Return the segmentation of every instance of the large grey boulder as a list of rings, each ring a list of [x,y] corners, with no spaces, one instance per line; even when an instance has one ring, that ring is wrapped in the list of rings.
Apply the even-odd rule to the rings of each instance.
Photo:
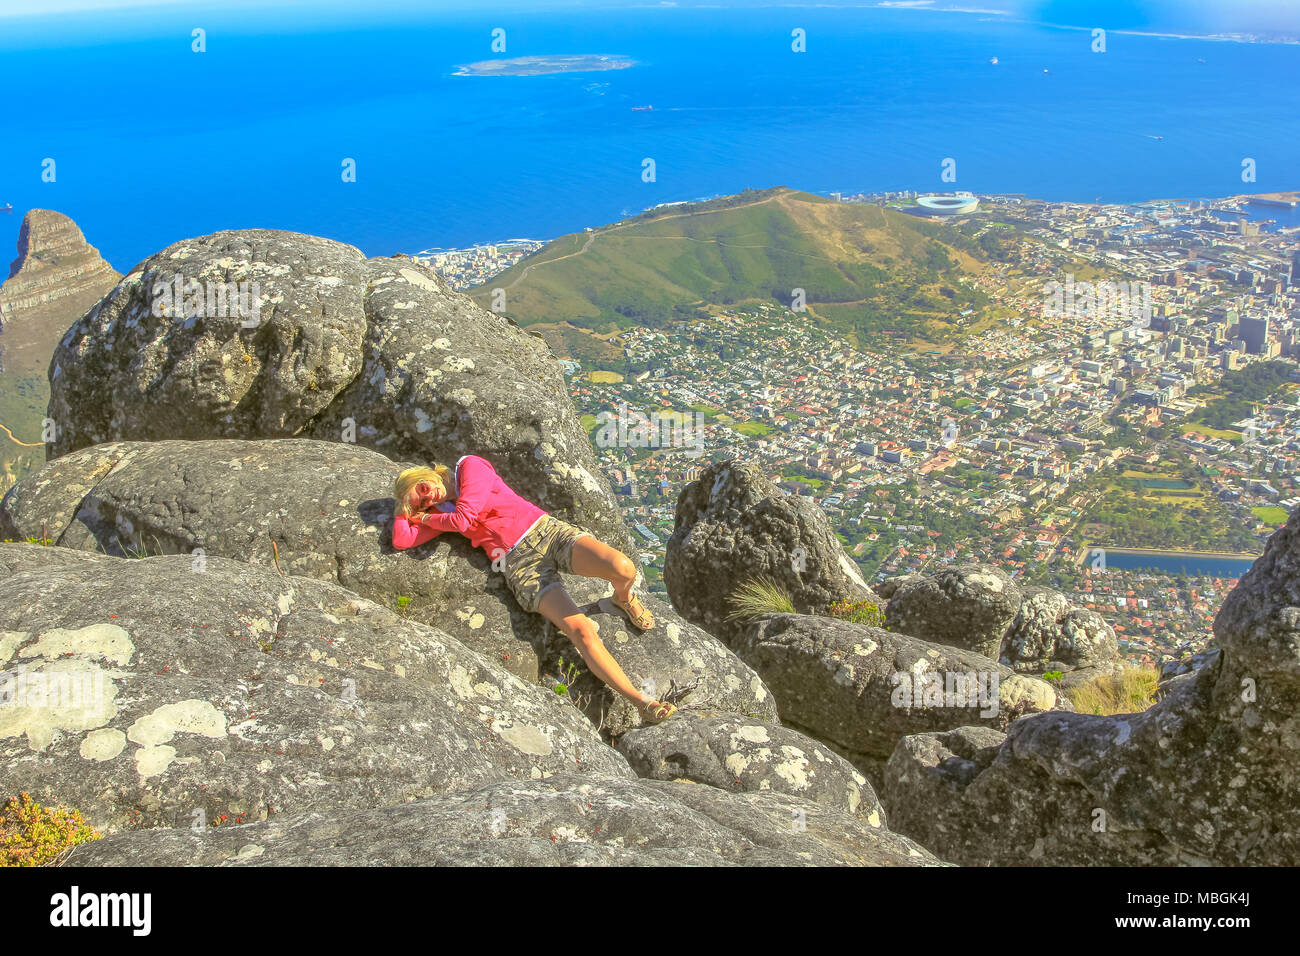
[[[1076,782],[1065,765],[1056,769],[1049,763],[1052,747],[1042,747],[1044,732],[1084,729],[1079,720],[1108,720],[1061,713],[1027,717],[1013,724],[1006,734],[988,728],[964,727],[945,733],[923,733],[902,739],[885,767],[882,796],[893,809],[890,823],[901,832],[941,847],[946,859],[970,866],[1097,866],[1205,865],[1214,861],[1185,851],[1167,839],[1158,822],[1146,816],[1114,815],[1113,806],[1094,789]],[[1098,750],[1098,763],[1114,742],[1113,724],[1085,735]],[[1139,778],[1122,781],[1126,787],[1141,787]]]
[[[52,459],[92,444],[116,440],[304,437],[355,442],[399,461],[452,463],[466,453],[485,455],[515,490],[544,508],[593,531],[637,561],[637,553],[567,394],[558,363],[543,340],[449,288],[435,272],[405,257],[367,259],[355,246],[281,230],[226,231],[178,242],[143,261],[66,333],[50,361],[50,415],[58,430],[46,453]],[[248,307],[242,311],[218,295],[229,283],[246,283]]]
[[[587,672],[574,646],[539,614],[523,612],[487,556],[459,534],[442,534],[415,549],[396,550],[391,546],[392,481],[401,466],[377,452],[349,444],[304,439],[110,442],[64,455],[15,486],[0,503],[0,538],[47,535],[62,547],[113,554],[215,554],[275,570],[334,582],[416,621],[435,626],[524,679],[535,682],[545,673],[559,676],[561,656],[579,670],[573,697],[611,735],[641,724],[636,709]],[[670,606],[640,591],[657,624],[638,634],[607,598],[613,587],[606,581],[564,574],[567,589],[581,607],[587,608],[609,649],[632,680],[652,695],[695,682],[689,705],[778,718],[774,700],[755,673],[718,640],[680,618]]]
[[[765,477],[757,464],[730,460],[710,465],[680,493],[676,507],[674,531],[667,545],[664,580],[673,604],[684,617],[728,641],[736,639],[744,626],[730,619],[728,600],[738,587],[756,578],[774,582],[788,593],[798,613],[826,613],[832,604],[842,601],[875,601],[875,596],[835,536],[822,510],[808,498],[784,493]]]
[[[524,679],[536,683],[543,618],[523,612],[484,553],[459,534],[444,534],[420,549],[403,551],[392,547],[392,483],[402,466],[374,450],[339,442],[291,440],[111,442],[75,451],[56,459],[14,487],[0,502],[0,538],[48,537],[62,547],[117,555],[197,553],[223,556],[290,573],[334,582],[395,611],[404,597],[402,616],[441,628]]]
[[[926,575],[918,573],[906,573],[885,578],[874,585],[873,589],[877,596],[887,602],[901,586],[925,579]]]
[[[501,780],[530,780],[562,772],[632,778],[626,760],[602,742],[586,718],[551,692],[523,681],[434,628],[401,617],[339,586],[211,555],[200,561],[183,555],[126,559],[29,544],[0,545],[0,793],[30,792],[39,802],[76,807],[101,830],[189,823],[197,814],[210,823],[395,804]]]
[[[996,568],[978,565],[954,565],[929,576],[903,581],[894,589],[886,607],[886,623],[889,628],[930,642],[968,649],[986,657],[998,659],[1003,639],[1015,619],[1021,604],[1021,592],[1006,573]]]
[[[944,858],[967,864],[1016,865],[1034,863],[1128,865],[1163,863],[1210,863],[1226,865],[1295,865],[1300,862],[1300,717],[1300,512],[1270,538],[1264,554],[1229,593],[1215,620],[1215,647],[1166,677],[1162,700],[1141,714],[1105,716],[1059,713],[1035,715],[1013,723],[1004,742],[964,754],[951,738],[928,734],[903,740],[889,762],[883,797],[895,828],[923,841]],[[975,764],[958,774],[954,755]]]
[[[870,776],[877,774],[901,737],[925,730],[945,730],[971,723],[1002,729],[1020,715],[1052,709],[1058,704],[1055,692],[1047,682],[1018,674],[992,660],[949,645],[932,644],[907,635],[832,618],[805,615],[773,614],[755,618],[735,646],[739,656],[757,671],[776,697],[784,725],[795,728],[834,748]]]
[[[1109,624],[1097,612],[1075,606],[1065,595],[1051,589],[1029,585],[1021,588],[1021,604],[1002,644],[1002,662],[1019,672],[1040,674],[1049,671],[1073,672],[1112,668],[1120,659],[1116,636]]]
[[[1160,665],[1157,674],[1156,700],[1162,699],[1181,685],[1193,680],[1197,671],[1206,666],[1217,666],[1217,660],[1223,652],[1217,647],[1209,647],[1203,651],[1195,652],[1189,650],[1180,657],[1167,660]]]
[[[870,784],[847,760],[818,742],[794,730],[736,714],[683,712],[677,717],[657,725],[634,729],[618,739],[617,746],[639,777],[666,780],[687,780],[737,792],[772,792],[787,793],[862,817],[873,826],[885,826],[885,814]]]
[[[1113,819],[1087,788],[1056,779],[1050,770],[1031,760],[1020,761],[1006,734],[989,728],[965,727],[942,733],[927,733],[904,738],[887,764],[884,792],[894,810],[890,823],[912,836],[923,834],[945,849],[962,865],[1044,866],[1049,865],[1110,865],[1141,866],[1207,862],[1179,854],[1155,828],[1133,826],[1124,820]],[[1022,720],[1011,731],[1031,724],[1042,717]]]
[[[123,833],[77,847],[67,861],[70,866],[364,866],[369,865],[486,866],[943,866],[924,848],[854,815],[832,809],[812,800],[779,793],[734,793],[695,783],[594,779],[572,774],[531,781],[512,781],[377,809],[308,814],[194,833],[184,828]]]

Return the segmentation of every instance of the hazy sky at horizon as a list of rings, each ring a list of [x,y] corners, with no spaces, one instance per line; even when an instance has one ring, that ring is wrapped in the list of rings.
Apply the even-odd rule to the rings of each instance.
[[[933,5],[1006,12],[1013,17],[1054,24],[1083,26],[1104,25],[1119,29],[1151,29],[1225,32],[1270,30],[1300,32],[1300,2],[1294,0],[1042,0],[933,0]],[[413,10],[428,13],[440,10],[527,11],[620,7],[741,8],[752,7],[869,7],[879,5],[873,0],[674,0],[665,3],[654,0],[373,0],[364,7],[370,12]],[[199,11],[224,12],[245,8],[273,16],[276,11],[329,11],[335,13],[358,8],[353,0],[207,0],[0,0],[0,16],[36,16],[74,12],[108,12],[133,8],[141,12],[151,7],[188,8]],[[917,0],[895,0],[896,6],[925,5]]]

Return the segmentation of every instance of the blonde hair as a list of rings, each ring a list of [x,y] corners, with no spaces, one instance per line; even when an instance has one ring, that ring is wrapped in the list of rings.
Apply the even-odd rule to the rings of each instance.
[[[451,476],[450,469],[444,465],[418,466],[406,469],[399,473],[395,482],[393,496],[395,501],[394,514],[400,514],[405,517],[411,517],[411,509],[409,503],[410,492],[420,481],[428,481],[442,488],[444,500],[449,496],[449,487]]]

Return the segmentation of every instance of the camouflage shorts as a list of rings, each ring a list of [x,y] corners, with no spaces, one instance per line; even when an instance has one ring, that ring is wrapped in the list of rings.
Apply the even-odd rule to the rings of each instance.
[[[504,573],[508,585],[521,606],[528,612],[537,612],[542,593],[551,587],[562,583],[559,572],[572,573],[572,551],[574,542],[580,537],[591,534],[549,514],[542,517],[530,532],[523,537],[506,556]]]

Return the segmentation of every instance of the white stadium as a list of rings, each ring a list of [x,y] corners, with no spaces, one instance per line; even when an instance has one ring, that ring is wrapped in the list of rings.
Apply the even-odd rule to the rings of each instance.
[[[924,214],[933,215],[955,215],[973,212],[978,208],[979,201],[977,197],[969,195],[945,196],[932,195],[916,197],[916,203],[924,210]]]

